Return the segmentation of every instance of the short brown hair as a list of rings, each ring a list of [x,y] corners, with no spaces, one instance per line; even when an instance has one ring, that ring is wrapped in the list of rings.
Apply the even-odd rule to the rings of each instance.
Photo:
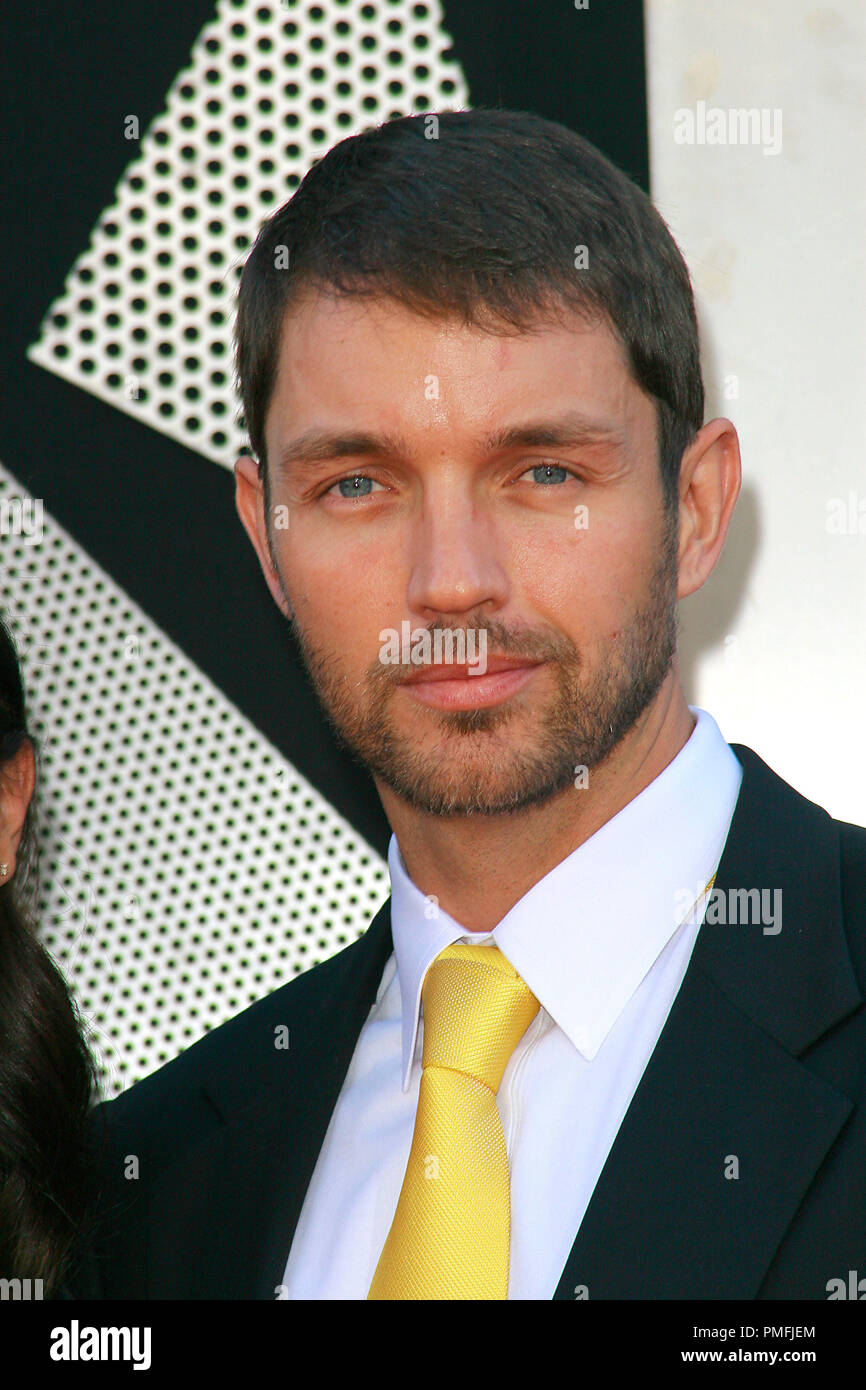
[[[283,317],[302,291],[311,287],[352,296],[386,295],[425,316],[459,315],[467,323],[523,332],[543,317],[565,310],[606,319],[623,345],[635,380],[657,402],[659,459],[664,503],[676,509],[681,455],[703,422],[704,397],[694,301],[687,266],[663,219],[644,192],[590,143],[566,127],[530,113],[479,108],[397,118],[340,141],[312,166],[289,201],[263,223],[240,280],[236,326],[236,366],[249,442],[268,483],[264,425],[276,377]],[[585,247],[585,266],[577,269],[578,247]]]

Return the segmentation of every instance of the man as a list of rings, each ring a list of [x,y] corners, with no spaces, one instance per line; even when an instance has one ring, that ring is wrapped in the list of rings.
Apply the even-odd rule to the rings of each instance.
[[[261,231],[241,280],[237,328],[237,364],[253,455],[237,463],[237,509],[338,736],[371,771],[391,826],[391,897],[360,941],[243,1013],[102,1110],[101,1233],[77,1289],[94,1297],[375,1298],[827,1298],[866,1253],[863,1004],[866,831],[835,822],[779,779],[749,748],[727,745],[710,715],[687,705],[676,664],[676,602],[704,584],[719,557],[741,482],[737,436],[729,420],[706,422],[689,274],[665,226],[645,195],[577,135],[531,115],[482,110],[402,119],[337,144]]]

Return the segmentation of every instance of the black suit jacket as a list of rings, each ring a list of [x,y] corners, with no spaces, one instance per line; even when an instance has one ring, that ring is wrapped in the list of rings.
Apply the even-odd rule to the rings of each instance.
[[[866,829],[839,822],[787,785],[748,747],[731,745],[745,772],[715,887],[782,889],[782,929],[774,936],[757,925],[703,925],[680,991],[605,1164],[556,1290],[556,1299],[572,1299],[581,1286],[591,1299],[827,1299],[827,1282],[866,1268]],[[360,940],[249,1008],[95,1113],[93,1133],[98,1152],[99,1232],[70,1286],[76,1297],[274,1299],[308,1186],[342,1082],[392,948],[388,902]],[[275,1028],[289,1027],[289,1049],[275,1048]],[[124,1177],[131,1154],[140,1160],[137,1180]]]

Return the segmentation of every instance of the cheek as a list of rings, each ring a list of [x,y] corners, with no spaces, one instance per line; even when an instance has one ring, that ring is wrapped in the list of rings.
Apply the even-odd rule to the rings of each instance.
[[[575,635],[595,634],[604,640],[617,638],[630,623],[634,610],[640,606],[656,561],[645,530],[634,526],[624,528],[596,517],[587,528],[557,535],[548,532],[542,545],[534,543],[522,545],[512,555],[512,577],[534,610]]]
[[[405,582],[392,573],[381,545],[365,549],[356,545],[335,547],[296,536],[293,541],[286,541],[279,555],[280,569],[299,618],[316,636],[317,643],[348,656],[353,650],[368,651],[371,641],[378,646],[378,632],[389,623],[395,604],[405,592]]]

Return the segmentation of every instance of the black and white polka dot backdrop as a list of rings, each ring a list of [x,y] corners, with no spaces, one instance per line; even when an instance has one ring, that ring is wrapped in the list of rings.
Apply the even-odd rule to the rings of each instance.
[[[19,650],[33,731],[39,743],[40,896],[37,907],[42,939],[69,979],[85,1020],[105,1094],[114,1094],[170,1059],[215,1025],[361,935],[390,890],[384,862],[218,690],[43,510],[41,534],[4,533],[0,601]],[[0,504],[27,497],[19,483],[0,466]]]
[[[52,305],[28,354],[33,361],[229,468],[246,441],[232,396],[231,335],[237,277],[262,220],[288,199],[311,164],[339,139],[392,117],[423,110],[466,107],[469,96],[458,65],[450,60],[438,2],[332,0],[326,5],[221,2],[168,93],[163,112],[143,131],[134,111],[123,118],[132,158],[111,205],[101,214],[88,247],[71,268],[63,293]]]
[[[41,542],[5,535],[1,601],[17,638],[41,752],[41,927],[44,941],[64,969],[86,1020],[106,1095],[122,1090],[253,1001],[360,935],[389,892],[386,865],[329,805],[46,513]],[[122,116],[131,161],[27,354],[36,363],[227,468],[247,443],[232,368],[233,307],[240,268],[262,220],[288,199],[310,165],[340,138],[395,115],[467,105],[467,86],[451,56],[438,2],[339,0],[322,5],[221,0],[147,130],[132,110]],[[1,471],[2,496],[26,496],[12,476]]]

